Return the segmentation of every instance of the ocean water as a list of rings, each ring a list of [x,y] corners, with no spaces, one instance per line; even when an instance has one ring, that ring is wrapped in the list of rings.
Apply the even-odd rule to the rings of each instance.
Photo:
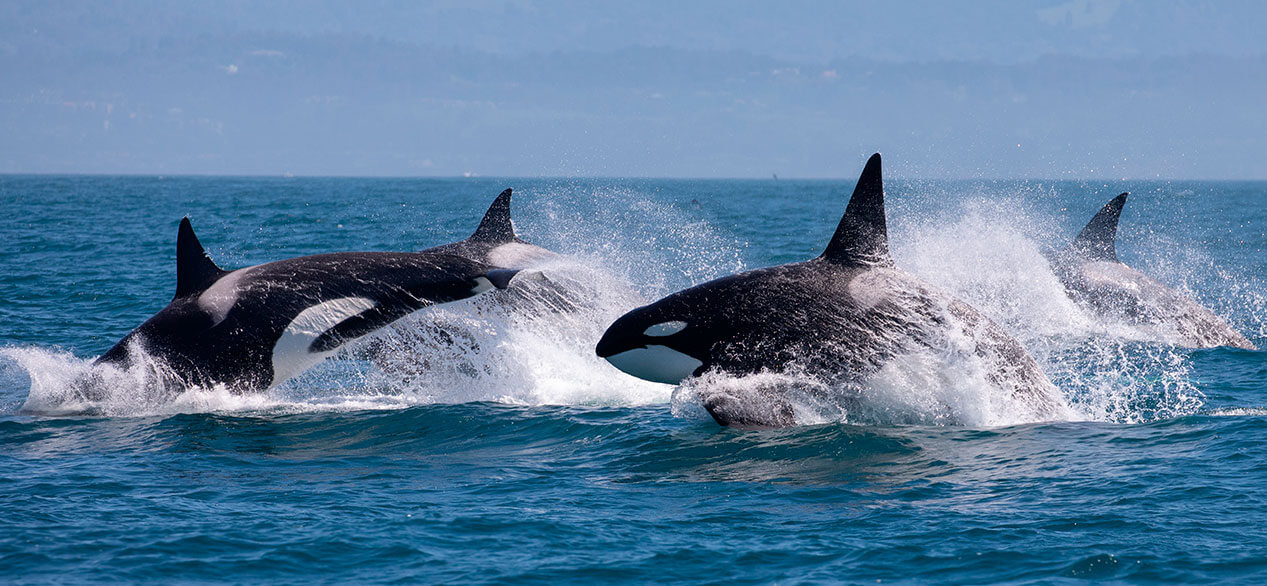
[[[1082,312],[1060,289],[1040,251],[1065,244],[1102,204],[1120,191],[1131,190],[1117,244],[1122,260],[1202,301],[1261,346],[1267,342],[1267,183],[1203,182],[888,181],[890,234],[897,264],[976,306],[1025,345],[1075,408],[1067,421],[1035,423],[1002,407],[982,410],[992,396],[968,382],[933,407],[818,414],[797,427],[760,432],[720,428],[691,402],[691,392],[629,378],[593,356],[592,345],[612,318],[668,292],[734,271],[815,257],[835,229],[853,181],[750,181],[0,176],[0,576],[7,582],[617,582],[1047,582],[1099,580],[1142,582],[1261,582],[1267,579],[1267,363],[1262,352],[1230,349],[1184,350]],[[176,223],[187,214],[213,258],[230,268],[316,252],[419,249],[468,236],[491,199],[504,187],[516,188],[514,214],[521,237],[568,255],[548,272],[580,294],[579,308],[565,312],[480,299],[429,309],[271,392],[244,397],[213,389],[177,393],[120,380],[104,400],[84,404],[67,384],[124,334],[165,305],[174,289]],[[920,394],[923,382],[873,389],[876,405]]]

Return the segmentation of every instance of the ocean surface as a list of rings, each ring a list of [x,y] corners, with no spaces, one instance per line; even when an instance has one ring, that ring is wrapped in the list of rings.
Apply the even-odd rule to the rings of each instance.
[[[720,428],[682,390],[630,378],[593,356],[593,343],[614,317],[663,294],[739,270],[810,258],[820,254],[842,213],[854,181],[258,178],[61,176],[0,176],[0,582],[482,582],[945,583],[1098,581],[1262,583],[1267,580],[1267,353],[1232,349],[1185,350],[1085,313],[1060,289],[1041,251],[1062,246],[1116,193],[1130,191],[1117,242],[1121,260],[1201,301],[1262,347],[1267,340],[1267,182],[888,181],[891,246],[898,265],[974,305],[1023,343],[1076,409],[1068,421],[1034,423],[991,404],[989,392],[966,382],[925,402],[920,381],[872,390],[876,407],[861,413],[799,413],[796,428],[760,431]],[[187,214],[214,260],[230,268],[312,253],[360,250],[416,250],[469,236],[497,192],[515,187],[514,216],[522,238],[568,255],[557,268],[588,301],[570,312],[499,309],[483,298],[422,311],[343,355],[267,393],[242,396],[211,388],[178,393],[119,382],[101,401],[84,402],[68,386],[96,356],[167,303],[175,289],[175,226]],[[437,344],[435,331],[461,332]],[[959,372],[930,373],[956,383]]]

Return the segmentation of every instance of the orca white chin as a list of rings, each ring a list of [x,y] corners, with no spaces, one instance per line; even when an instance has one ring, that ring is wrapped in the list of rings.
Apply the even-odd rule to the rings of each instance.
[[[642,348],[637,348],[618,353],[606,358],[613,366],[630,375],[649,381],[676,385],[693,374],[703,364],[700,360],[663,345],[652,345]]]

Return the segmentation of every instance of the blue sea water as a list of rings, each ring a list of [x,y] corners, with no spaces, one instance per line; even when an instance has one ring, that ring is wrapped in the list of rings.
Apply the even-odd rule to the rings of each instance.
[[[631,379],[592,356],[592,344],[609,320],[637,304],[710,277],[818,255],[838,221],[853,181],[751,181],[0,176],[0,580],[11,582],[670,582],[1050,582],[1098,580],[1141,582],[1261,582],[1267,579],[1267,361],[1263,352],[1230,349],[1188,350],[1154,342],[1123,324],[1105,323],[1078,310],[1057,286],[1040,251],[1064,244],[1113,194],[1131,190],[1117,245],[1124,261],[1201,300],[1260,345],[1267,343],[1267,183],[1056,181],[1052,182],[889,181],[890,236],[898,265],[967,300],[1025,344],[1079,412],[1067,421],[1032,423],[977,408],[988,396],[969,387],[935,412],[828,416],[786,430],[748,431],[720,428],[670,387]],[[467,236],[496,192],[516,187],[515,216],[522,237],[569,255],[596,304],[576,314],[515,316],[461,303],[416,315],[381,343],[389,359],[375,362],[353,351],[263,396],[238,396],[212,389],[172,395],[123,386],[98,405],[77,404],[65,388],[76,372],[167,302],[174,288],[175,223],[188,214],[212,256],[226,268],[333,250],[417,250]],[[438,349],[408,335],[436,326],[464,328],[473,343]]]

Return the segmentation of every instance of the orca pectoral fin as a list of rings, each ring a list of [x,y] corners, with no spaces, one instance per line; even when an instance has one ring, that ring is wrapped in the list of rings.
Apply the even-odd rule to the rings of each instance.
[[[492,269],[485,276],[493,286],[498,289],[504,289],[508,288],[512,280],[523,271],[516,269]]]
[[[719,425],[744,429],[773,429],[789,427],[796,424],[794,411],[790,403],[778,397],[753,395],[740,397],[726,392],[709,393],[702,401],[705,409]]]

